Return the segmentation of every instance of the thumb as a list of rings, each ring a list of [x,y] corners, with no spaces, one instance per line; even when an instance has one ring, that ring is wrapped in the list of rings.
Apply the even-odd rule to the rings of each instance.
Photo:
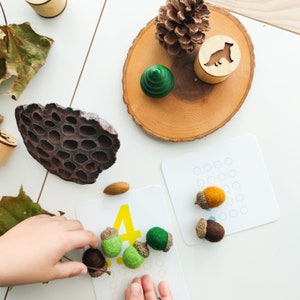
[[[144,300],[143,291],[141,284],[137,283],[133,282],[135,283],[131,283],[131,284],[126,291],[126,295],[125,293],[126,300]]]
[[[67,262],[58,262],[55,267],[55,271],[54,274],[55,278],[59,279],[64,278],[75,277],[73,276],[83,275],[87,273],[87,268],[83,263],[76,261],[69,261]]]

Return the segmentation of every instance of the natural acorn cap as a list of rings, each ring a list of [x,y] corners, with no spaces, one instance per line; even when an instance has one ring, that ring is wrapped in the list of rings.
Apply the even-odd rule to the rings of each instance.
[[[223,226],[217,222],[212,220],[207,220],[203,218],[201,218],[198,222],[196,226],[196,230],[197,236],[201,239],[205,238],[206,239],[211,242],[217,242],[223,239],[224,235],[225,235],[225,231]]]
[[[102,240],[105,240],[118,235],[118,230],[112,227],[108,227],[103,231],[101,232],[100,236]]]
[[[105,273],[110,274],[110,273],[107,269],[107,264],[104,256],[100,250],[98,249],[88,248],[84,253],[82,257],[82,261],[88,268],[89,275],[92,277],[98,277]]]
[[[136,242],[132,245],[136,248],[140,255],[141,255],[146,258],[149,256],[149,250],[147,246],[147,243],[139,241],[134,241]]]
[[[202,209],[214,208],[219,206],[225,201],[226,197],[225,192],[220,188],[216,186],[209,186],[202,191],[198,192],[196,198],[195,204],[199,205]]]

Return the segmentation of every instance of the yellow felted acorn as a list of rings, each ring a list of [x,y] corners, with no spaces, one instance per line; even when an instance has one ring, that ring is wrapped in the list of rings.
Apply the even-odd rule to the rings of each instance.
[[[209,186],[202,191],[198,192],[196,198],[195,204],[199,205],[200,207],[204,209],[213,208],[220,206],[225,200],[226,196],[224,191],[220,188],[216,186]]]

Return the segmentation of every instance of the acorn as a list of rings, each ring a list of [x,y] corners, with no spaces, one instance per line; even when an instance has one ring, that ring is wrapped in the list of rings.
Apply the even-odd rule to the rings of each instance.
[[[170,250],[170,249],[173,244],[173,238],[172,234],[168,232],[164,229],[160,227],[153,227],[147,232],[146,236],[146,240],[147,244],[153,248],[153,249],[162,251],[166,252]]]
[[[121,182],[115,182],[105,187],[106,188],[102,191],[106,194],[111,195],[117,195],[122,194],[128,191],[130,187],[128,183],[123,181],[119,181]]]
[[[226,196],[224,191],[220,188],[216,186],[209,186],[202,191],[198,192],[196,197],[196,201],[194,203],[198,205],[202,208],[204,209],[213,208],[220,206],[225,200]]]
[[[128,268],[135,269],[141,266],[144,261],[144,259],[148,257],[149,255],[149,250],[146,243],[138,241],[137,241],[132,245],[131,245],[124,250],[122,258],[124,263]]]
[[[110,276],[110,271],[107,270],[107,263],[104,256],[100,250],[98,249],[88,248],[84,253],[82,257],[82,262],[87,266],[89,274],[92,277],[98,277],[105,273],[109,274]]]
[[[225,231],[223,226],[217,222],[213,220],[207,220],[203,218],[201,218],[198,222],[196,226],[196,230],[197,236],[201,239],[205,238],[207,240],[211,242],[217,242],[223,239],[224,235],[225,235]]]
[[[122,249],[122,240],[119,234],[117,229],[111,227],[107,227],[104,231],[101,232],[100,236],[102,240],[101,244],[101,248],[105,256],[112,258],[118,256]]]

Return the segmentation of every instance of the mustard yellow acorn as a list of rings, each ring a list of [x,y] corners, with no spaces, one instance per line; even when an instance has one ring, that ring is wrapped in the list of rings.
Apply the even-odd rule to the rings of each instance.
[[[199,205],[200,207],[204,209],[213,208],[220,206],[225,200],[226,196],[224,191],[220,188],[216,186],[209,186],[202,191],[198,192],[196,198],[195,204]]]

